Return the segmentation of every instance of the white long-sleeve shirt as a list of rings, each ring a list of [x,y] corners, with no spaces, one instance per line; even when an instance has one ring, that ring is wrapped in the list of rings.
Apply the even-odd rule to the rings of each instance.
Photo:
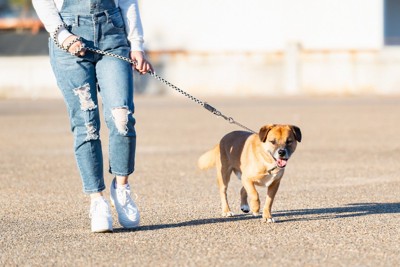
[[[137,0],[114,0],[117,7],[120,8],[125,24],[125,30],[127,34],[127,37],[131,47],[131,51],[143,51],[143,30]],[[52,35],[59,25],[64,24],[59,14],[64,0],[31,0],[38,16],[43,23],[47,31]],[[61,28],[58,33],[58,41],[61,45],[71,34],[66,28]]]

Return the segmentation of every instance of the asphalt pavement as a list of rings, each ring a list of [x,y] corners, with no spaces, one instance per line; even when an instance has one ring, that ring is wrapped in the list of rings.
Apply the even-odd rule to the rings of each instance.
[[[142,218],[140,227],[132,231],[122,229],[118,224],[115,210],[113,210],[114,233],[94,234],[90,232],[89,199],[83,193],[73,154],[73,141],[63,100],[0,100],[0,266],[375,266],[400,266],[400,96],[336,97],[294,97],[210,98],[206,100],[225,114],[256,131],[264,124],[275,123],[295,124],[302,129],[303,139],[289,162],[273,207],[273,214],[278,221],[274,224],[263,223],[260,218],[241,213],[239,196],[240,182],[233,176],[228,192],[228,198],[235,216],[230,218],[221,217],[220,203],[214,170],[200,171],[196,166],[198,157],[216,144],[223,135],[238,128],[181,96],[165,97],[149,97],[137,96],[136,101],[137,137],[136,171],[130,180]],[[107,171],[107,128],[103,122],[101,136],[104,149],[104,164]],[[258,188],[263,206],[265,200],[265,188]],[[106,185],[110,184],[113,176],[106,174]]]

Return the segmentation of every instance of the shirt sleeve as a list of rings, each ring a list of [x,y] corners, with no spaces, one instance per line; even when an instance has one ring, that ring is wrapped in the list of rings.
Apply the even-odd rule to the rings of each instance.
[[[122,16],[124,20],[127,37],[131,47],[131,51],[144,51],[143,45],[144,41],[143,36],[143,29],[140,16],[138,2],[137,0],[119,0],[118,3],[119,7],[121,10]]]
[[[64,24],[59,14],[59,12],[55,3],[53,0],[32,0],[33,6],[39,18],[42,22],[44,24],[45,28],[50,34],[52,36],[58,26]],[[72,35],[68,30],[63,27],[62,26],[58,32],[58,41],[61,45],[65,40],[65,39]]]

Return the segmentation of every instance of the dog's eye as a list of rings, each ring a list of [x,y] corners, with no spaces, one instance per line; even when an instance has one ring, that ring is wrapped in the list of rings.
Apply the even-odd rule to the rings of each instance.
[[[269,142],[273,145],[277,144],[276,143],[276,140],[269,140]]]
[[[287,140],[286,145],[291,145],[293,141],[291,140]]]

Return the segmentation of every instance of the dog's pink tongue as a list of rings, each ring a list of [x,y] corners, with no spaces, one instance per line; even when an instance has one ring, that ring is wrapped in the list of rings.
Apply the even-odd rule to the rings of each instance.
[[[277,159],[277,162],[276,160],[278,167],[282,168],[286,166],[287,162],[287,160],[281,159]]]

